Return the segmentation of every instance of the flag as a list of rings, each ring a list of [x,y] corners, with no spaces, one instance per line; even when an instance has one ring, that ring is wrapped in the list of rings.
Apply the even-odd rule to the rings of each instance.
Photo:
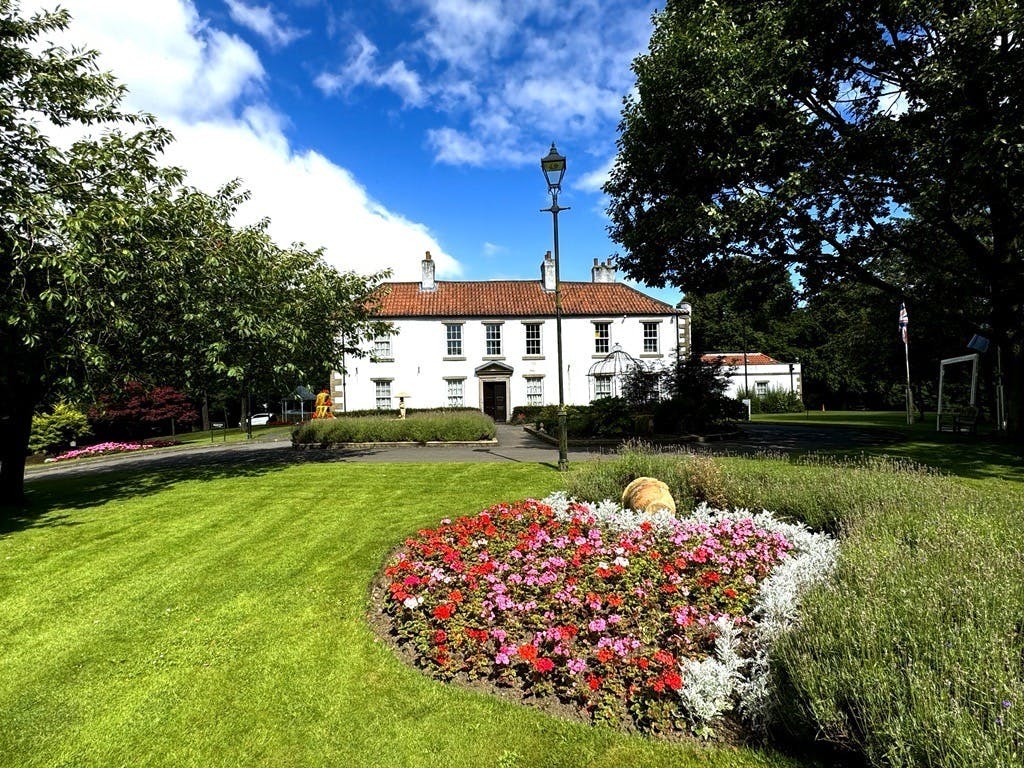
[[[899,320],[898,325],[902,341],[906,345],[908,342],[908,334],[909,316],[904,303],[901,303],[899,311]]]

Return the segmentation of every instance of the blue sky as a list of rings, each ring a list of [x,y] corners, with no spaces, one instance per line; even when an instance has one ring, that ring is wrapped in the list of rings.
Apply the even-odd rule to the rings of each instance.
[[[241,218],[250,221],[269,215],[276,240],[325,247],[328,260],[339,267],[367,272],[389,266],[397,279],[417,279],[424,250],[432,250],[440,279],[537,278],[543,253],[551,247],[551,216],[539,211],[550,204],[538,163],[554,140],[569,162],[560,203],[573,208],[559,217],[563,280],[589,280],[593,258],[604,259],[620,249],[608,239],[601,187],[614,156],[622,99],[634,87],[630,61],[647,46],[655,3],[640,0],[362,0],[64,0],[74,18],[68,34],[56,42],[82,44],[101,50],[101,63],[129,87],[128,105],[154,113],[178,138],[167,160],[188,168],[192,183],[209,190],[236,176],[254,193]],[[676,289],[647,291],[675,304],[682,296]],[[45,0],[22,0],[24,10],[53,6]]]

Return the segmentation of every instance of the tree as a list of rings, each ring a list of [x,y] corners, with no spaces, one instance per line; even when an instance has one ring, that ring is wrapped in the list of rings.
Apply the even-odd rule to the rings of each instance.
[[[91,420],[116,426],[121,431],[133,437],[139,436],[139,425],[157,425],[164,421],[173,433],[177,425],[195,423],[199,418],[195,408],[183,393],[169,386],[149,387],[138,381],[129,381],[117,392],[100,394],[89,414]]]
[[[158,165],[159,154],[172,137],[146,116],[123,113],[119,107],[122,91],[109,74],[96,70],[96,53],[43,46],[43,36],[68,24],[66,12],[43,13],[24,20],[11,0],[0,0],[0,279],[5,283],[0,299],[0,504],[15,504],[23,498],[25,455],[35,408],[66,397],[80,402],[98,391],[109,391],[135,378],[159,383],[193,394],[229,383],[239,392],[259,377],[311,378],[340,363],[342,348],[354,355],[366,335],[378,333],[382,324],[373,320],[373,293],[382,275],[343,275],[325,264],[319,252],[275,247],[266,234],[266,223],[237,230],[230,223],[245,195],[234,182],[212,196],[183,186],[183,171]],[[65,146],[50,138],[55,126],[111,126],[137,125],[135,134],[119,127]]]
[[[1024,343],[1020,301],[1024,291],[1024,123],[1020,93],[1024,91],[1023,7],[998,0],[950,3],[921,0],[671,0],[656,18],[649,51],[636,59],[637,95],[625,102],[617,159],[608,183],[612,236],[630,252],[621,264],[628,276],[659,286],[670,282],[698,294],[706,292],[734,255],[794,269],[808,295],[844,279],[871,286],[913,308],[932,303],[947,309],[943,324],[961,338],[980,331],[1003,348],[1010,429],[1020,435],[1020,400],[1024,385]]]

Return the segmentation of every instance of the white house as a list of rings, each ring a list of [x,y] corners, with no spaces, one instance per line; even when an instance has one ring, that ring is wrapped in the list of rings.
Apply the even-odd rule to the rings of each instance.
[[[384,283],[380,317],[393,323],[395,334],[374,340],[371,357],[350,360],[344,373],[334,372],[331,383],[335,412],[398,408],[400,395],[408,408],[459,406],[479,408],[501,422],[508,419],[514,406],[559,403],[555,306],[555,264],[549,252],[543,259],[540,280],[436,281],[433,262],[428,251],[422,263],[422,281]],[[591,282],[561,282],[564,397],[566,404],[587,404],[597,397],[618,394],[616,358],[630,356],[653,368],[673,363],[676,355],[690,354],[690,306],[685,303],[676,308],[616,281],[614,266],[594,260]]]
[[[725,392],[727,396],[736,397],[745,389],[757,395],[765,394],[770,390],[791,391],[802,397],[802,371],[800,362],[785,363],[759,352],[712,352],[701,354],[702,361],[709,363],[721,360],[728,375],[728,386]]]

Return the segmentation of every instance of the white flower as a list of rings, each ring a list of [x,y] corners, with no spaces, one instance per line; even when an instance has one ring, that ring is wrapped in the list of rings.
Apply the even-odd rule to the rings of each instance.
[[[418,596],[414,596],[406,598],[403,602],[403,605],[408,609],[412,610],[420,606],[423,602],[423,598]]]

